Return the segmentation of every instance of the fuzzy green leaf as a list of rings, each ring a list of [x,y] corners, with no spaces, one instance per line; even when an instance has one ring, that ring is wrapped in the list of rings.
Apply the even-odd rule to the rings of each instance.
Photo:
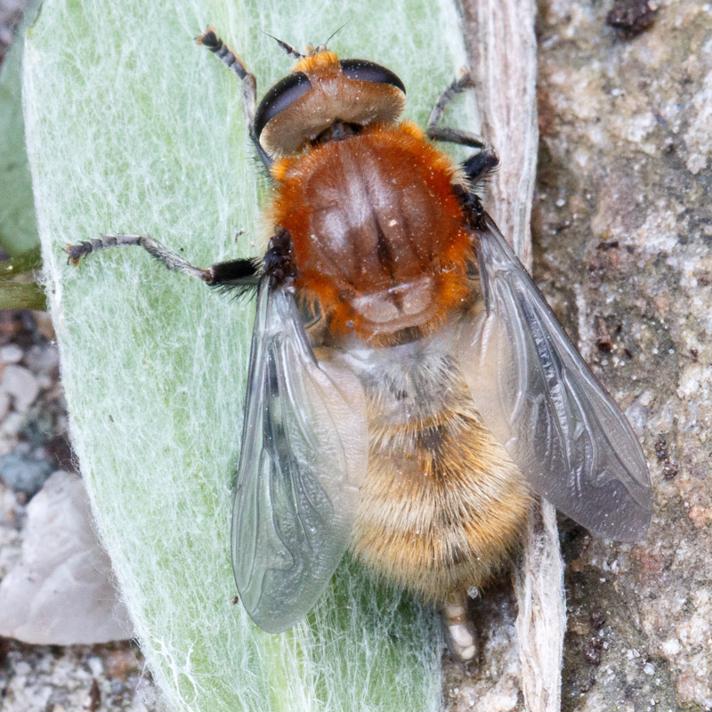
[[[18,36],[0,68],[0,197],[0,246],[9,254],[14,256],[38,246],[39,242],[33,202],[30,174],[25,146],[25,140],[21,94],[21,67],[24,27],[35,15],[38,2],[34,0],[26,10],[24,21],[18,31]]]
[[[263,250],[268,227],[259,207],[267,188],[247,141],[239,86],[234,76],[191,38],[212,23],[256,73],[262,91],[288,71],[291,62],[261,29],[299,46],[322,41],[344,22],[349,23],[329,44],[343,56],[367,57],[397,71],[410,91],[408,115],[422,124],[435,98],[466,60],[454,2],[421,0],[349,3],[271,0],[244,2],[167,2],[46,0],[41,15],[27,36],[24,79],[26,131],[51,307],[62,352],[62,369],[74,440],[103,540],[108,549],[146,657],[172,711],[273,711],[420,712],[440,707],[439,638],[432,612],[374,582],[348,560],[310,619],[282,636],[265,635],[250,623],[240,606],[230,604],[235,588],[230,570],[228,527],[233,476],[238,453],[246,365],[253,305],[230,302],[180,275],[168,273],[139,250],[126,249],[94,255],[76,268],[68,267],[60,246],[107,232],[139,232],[153,235],[199,265]]]

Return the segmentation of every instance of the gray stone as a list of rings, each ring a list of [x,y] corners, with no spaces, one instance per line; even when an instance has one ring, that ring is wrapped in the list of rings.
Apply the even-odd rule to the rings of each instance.
[[[652,525],[643,543],[623,546],[593,539],[579,527],[564,527],[568,616],[562,695],[563,712],[709,712],[712,708],[712,458],[709,435],[712,420],[712,4],[688,0],[661,4],[651,23],[631,24],[637,36],[624,35],[606,23],[613,2],[575,3],[568,0],[544,0],[539,3],[538,40],[540,154],[534,214],[534,276],[580,350],[628,416],[641,439],[651,471],[656,503]],[[463,670],[448,666],[447,709],[459,712],[477,707],[491,689],[506,691],[489,709],[525,710],[515,687],[503,684],[511,650],[488,647],[477,665]],[[480,629],[511,625],[497,607],[480,609]]]
[[[77,475],[57,470],[27,507],[27,522],[23,535],[22,558],[0,583],[0,635],[35,644],[65,645],[101,643],[133,637],[126,610],[117,595],[109,560],[99,543],[93,527],[89,505],[83,483]]]
[[[27,352],[24,357],[24,361],[28,368],[35,374],[50,374],[59,366],[59,355],[56,345],[47,344],[32,346]]]
[[[5,369],[3,373],[0,388],[14,399],[14,409],[20,412],[25,412],[38,396],[40,388],[36,378],[31,371],[24,367],[14,364],[9,364]]]
[[[7,364],[11,364],[18,363],[23,357],[23,350],[16,344],[11,343],[0,347],[0,362]]]
[[[0,478],[6,485],[14,490],[31,495],[35,494],[42,486],[52,471],[52,464],[45,459],[41,460],[35,459],[16,452],[12,452],[0,458]]]

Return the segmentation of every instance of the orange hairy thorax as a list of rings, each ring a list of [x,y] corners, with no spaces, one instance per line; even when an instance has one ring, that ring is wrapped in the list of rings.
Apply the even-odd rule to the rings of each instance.
[[[278,189],[271,213],[274,224],[290,232],[297,275],[296,286],[303,299],[316,301],[334,335],[354,334],[364,339],[389,334],[414,326],[426,331],[436,328],[453,308],[462,303],[468,293],[466,270],[471,242],[452,183],[458,181],[457,169],[446,155],[437,150],[413,124],[371,126],[345,140],[324,142],[298,155],[280,160],[273,169]]]

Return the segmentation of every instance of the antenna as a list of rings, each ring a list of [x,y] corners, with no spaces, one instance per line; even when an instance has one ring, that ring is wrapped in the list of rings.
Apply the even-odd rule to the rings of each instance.
[[[288,43],[282,40],[263,30],[261,31],[266,35],[276,41],[281,48],[289,55],[299,59],[305,56]]]
[[[326,41],[322,46],[327,47],[329,43],[333,38],[336,35],[348,24],[348,21],[342,25],[330,35]]]

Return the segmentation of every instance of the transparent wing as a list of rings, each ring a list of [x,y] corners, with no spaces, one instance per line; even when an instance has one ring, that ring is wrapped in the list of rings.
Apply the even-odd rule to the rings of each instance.
[[[622,413],[600,384],[564,332],[549,306],[493,222],[488,219],[488,228],[480,233],[477,252],[485,310],[464,328],[460,343],[460,357],[476,405],[487,425],[504,446],[535,490],[566,514],[599,536],[628,541],[638,540],[644,533],[651,517],[651,499],[648,470],[638,441]]]
[[[248,381],[248,391],[242,445],[233,512],[232,541],[233,566],[240,600],[256,624],[270,632],[281,632],[303,617],[318,599],[347,548],[358,501],[359,488],[367,466],[368,445],[364,395],[355,374],[334,360],[316,362],[291,294],[270,287],[267,278],[259,286]]]

